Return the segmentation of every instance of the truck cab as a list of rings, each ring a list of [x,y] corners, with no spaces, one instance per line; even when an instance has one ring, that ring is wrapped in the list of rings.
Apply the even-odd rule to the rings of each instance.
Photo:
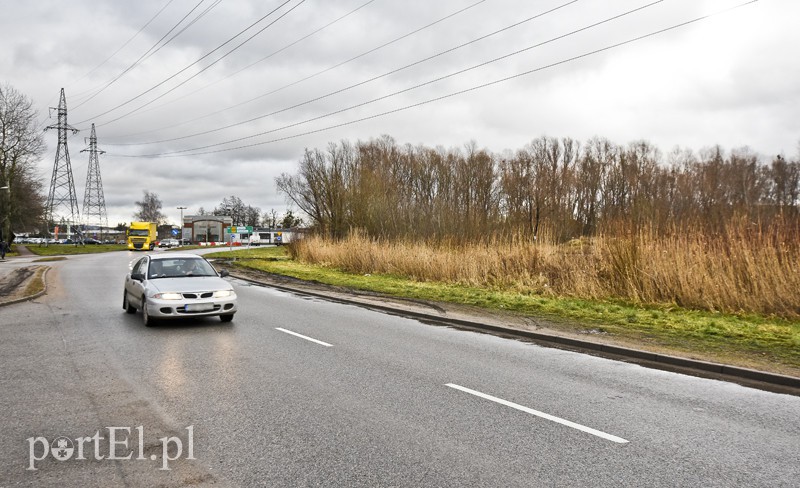
[[[132,222],[127,232],[127,246],[129,250],[152,250],[155,248],[157,237],[157,223],[151,222]]]

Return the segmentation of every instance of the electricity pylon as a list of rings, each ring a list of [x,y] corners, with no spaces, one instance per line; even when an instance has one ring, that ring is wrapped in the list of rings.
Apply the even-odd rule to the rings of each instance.
[[[67,124],[67,109],[64,90],[62,87],[60,95],[60,101],[57,109],[58,117],[58,124],[49,126],[45,130],[58,129],[58,143],[48,197],[45,210],[45,228],[48,233],[51,222],[57,225],[70,225],[74,226],[78,224],[80,217],[67,143],[67,131],[72,131],[74,135],[78,130]]]
[[[102,233],[104,227],[108,227],[106,208],[100,171],[98,155],[105,152],[97,149],[97,141],[95,129],[95,125],[92,123],[91,134],[89,140],[89,147],[80,152],[89,152],[89,159],[83,205],[83,218],[85,223],[99,226]]]

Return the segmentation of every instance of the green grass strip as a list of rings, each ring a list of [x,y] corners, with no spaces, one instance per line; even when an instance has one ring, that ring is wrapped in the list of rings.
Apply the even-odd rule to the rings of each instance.
[[[400,297],[468,305],[520,315],[547,319],[557,328],[578,333],[585,333],[590,330],[630,344],[640,344],[665,353],[678,352],[702,359],[800,375],[800,322],[753,315],[732,315],[689,310],[667,304],[643,306],[620,302],[586,300],[566,297],[557,297],[467,286],[450,283],[412,281],[402,276],[381,274],[357,275],[321,265],[315,265],[291,261],[283,248],[270,247],[211,254],[206,256],[227,259],[236,258],[235,265],[299,279]]]
[[[26,248],[33,253],[42,256],[69,255],[99,253],[128,250],[126,244],[102,244],[77,246],[73,244],[52,244],[47,246],[41,245],[27,245]]]

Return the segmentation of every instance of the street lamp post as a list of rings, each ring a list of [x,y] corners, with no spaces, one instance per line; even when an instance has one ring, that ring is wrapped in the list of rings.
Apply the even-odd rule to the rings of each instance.
[[[184,226],[183,217],[183,210],[187,208],[188,207],[182,206],[175,207],[180,210],[180,241],[182,246],[183,244],[183,230]]]

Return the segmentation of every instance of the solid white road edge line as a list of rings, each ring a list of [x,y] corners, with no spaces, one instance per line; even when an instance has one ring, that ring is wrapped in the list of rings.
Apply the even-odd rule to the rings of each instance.
[[[609,434],[557,417],[532,409],[525,407],[509,401],[486,394],[458,385],[449,383],[445,385],[452,388],[507,406],[557,423],[603,438],[610,441],[623,444],[629,442],[628,440]]]
[[[306,340],[322,345],[328,347],[333,347],[332,345],[300,334],[286,329],[280,328],[276,328],[276,330],[299,337]]]

